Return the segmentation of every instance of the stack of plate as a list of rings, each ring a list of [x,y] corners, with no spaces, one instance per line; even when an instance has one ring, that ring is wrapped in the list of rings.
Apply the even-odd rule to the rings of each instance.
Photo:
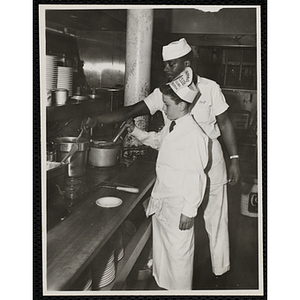
[[[92,290],[98,290],[103,287],[110,284],[115,278],[116,274],[115,260],[114,249],[115,248],[111,247],[110,243],[107,243],[107,244],[94,259],[91,264],[92,284]]]
[[[58,68],[57,67],[57,58],[56,56],[46,55],[46,87],[47,91],[56,89],[57,83]]]
[[[125,253],[123,245],[123,242],[121,230],[117,230],[115,234],[112,237],[110,241],[112,243],[115,250],[114,252],[115,256],[115,258],[116,262],[120,261],[124,256]]]
[[[124,249],[122,245],[122,242],[121,244],[117,250],[117,255],[115,255],[115,259],[118,261],[119,261],[123,258],[125,253]]]
[[[58,67],[57,84],[57,88],[60,89],[67,89],[69,93],[68,92],[69,97],[73,95],[72,89],[73,87],[73,68],[71,67],[66,67],[60,66]]]

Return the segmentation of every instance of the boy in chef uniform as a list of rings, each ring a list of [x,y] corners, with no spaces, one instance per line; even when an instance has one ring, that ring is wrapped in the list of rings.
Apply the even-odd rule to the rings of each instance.
[[[194,230],[193,223],[199,206],[203,198],[206,185],[206,175],[204,171],[208,161],[208,138],[189,113],[189,107],[199,96],[199,92],[192,80],[192,68],[186,68],[176,79],[160,88],[163,94],[164,112],[168,119],[163,129],[159,133],[143,131],[133,125],[133,120],[127,123],[128,131],[144,144],[159,150],[156,166],[156,180],[146,212],[147,217],[152,215],[153,241],[153,275],[159,287],[169,290],[192,290],[194,246]]]

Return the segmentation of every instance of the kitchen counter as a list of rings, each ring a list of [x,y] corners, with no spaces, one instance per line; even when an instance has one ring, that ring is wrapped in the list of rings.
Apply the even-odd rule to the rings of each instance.
[[[127,168],[122,170],[108,182],[109,186],[116,183],[139,187],[139,194],[134,194],[101,187],[88,195],[65,220],[61,222],[50,230],[47,234],[47,291],[53,291],[68,290],[71,285],[88,265],[136,206],[140,203],[143,197],[152,186],[155,180],[155,163],[140,161],[136,161]],[[103,208],[98,206],[95,202],[97,199],[104,196],[115,196],[121,198],[123,202],[119,207],[111,208]]]

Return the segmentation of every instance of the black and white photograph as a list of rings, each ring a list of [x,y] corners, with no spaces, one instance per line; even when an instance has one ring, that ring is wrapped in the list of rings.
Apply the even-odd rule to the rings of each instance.
[[[266,102],[262,69],[266,65],[262,31],[267,3],[248,5],[202,5],[174,5],[86,4],[38,4],[39,101],[41,149],[41,200],[40,207],[42,259],[40,264],[43,296],[113,296],[117,295],[178,296],[264,296],[266,284],[265,225],[266,201],[263,189],[264,117]]]

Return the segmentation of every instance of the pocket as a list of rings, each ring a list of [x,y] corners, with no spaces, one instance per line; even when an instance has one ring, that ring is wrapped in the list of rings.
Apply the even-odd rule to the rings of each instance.
[[[195,119],[199,124],[204,123],[210,123],[214,122],[214,118],[211,112],[211,109],[209,108],[197,108],[196,106],[196,109],[192,111],[192,115],[193,114]]]

